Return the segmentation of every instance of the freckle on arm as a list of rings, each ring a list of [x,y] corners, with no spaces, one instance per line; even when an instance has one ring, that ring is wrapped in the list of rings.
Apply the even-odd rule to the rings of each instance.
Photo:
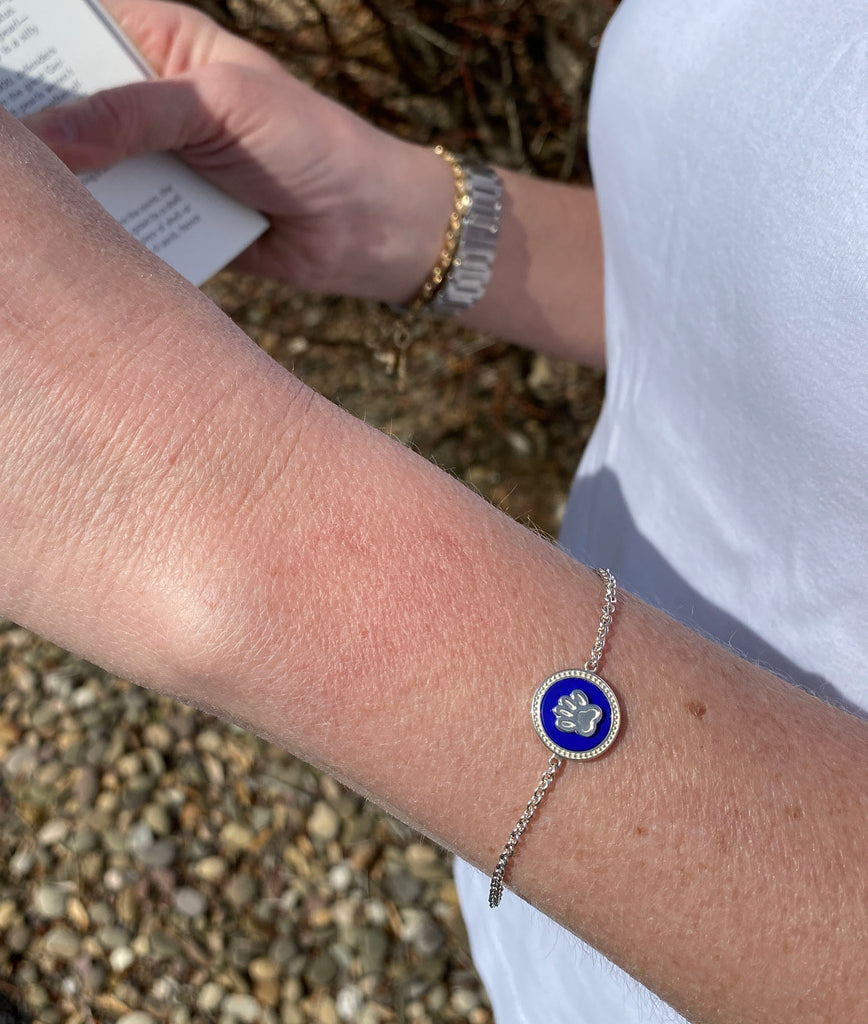
[[[686,709],[691,715],[700,720],[706,715],[707,709],[706,705],[702,702],[697,700],[690,700],[685,703]]]

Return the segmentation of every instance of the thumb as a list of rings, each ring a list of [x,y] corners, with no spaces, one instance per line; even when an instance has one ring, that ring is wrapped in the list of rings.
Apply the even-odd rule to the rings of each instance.
[[[194,83],[189,77],[180,77],[141,82],[106,90],[79,101],[45,110],[23,119],[24,125],[47,145],[75,172],[106,168],[128,157],[164,150],[178,150],[201,141],[213,133],[217,126],[200,100]]]

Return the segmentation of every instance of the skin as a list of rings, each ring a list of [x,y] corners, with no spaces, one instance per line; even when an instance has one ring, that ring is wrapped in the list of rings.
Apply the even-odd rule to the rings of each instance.
[[[0,120],[0,253],[5,284],[0,329],[0,611],[118,673],[234,719],[326,769],[489,872],[548,760],[528,721],[529,698],[541,678],[587,658],[601,609],[599,578],[407,450],[325,402],[265,356],[198,292],[129,239],[34,137],[6,116]],[[695,1021],[725,1024],[859,1021],[868,1009],[864,946],[868,923],[866,867],[868,727],[683,628],[630,596],[621,595],[600,670],[626,708],[622,734],[606,757],[564,769],[514,859],[507,884],[617,962]],[[194,98],[172,127],[174,141],[191,161],[242,196],[263,172],[274,193],[255,191],[276,225],[246,264],[296,283],[405,301],[426,277],[451,200],[449,169],[421,150],[388,140],[333,104],[311,110],[312,95],[258,52],[223,35],[195,13],[143,1],[110,5],[152,63]],[[539,333],[543,349],[601,361],[600,244],[589,194],[507,176],[507,223],[491,296],[473,315],[475,324],[516,323],[525,342],[532,334],[516,299],[551,310]],[[82,167],[111,157],[94,117],[128,101],[117,95],[30,123],[67,160]],[[278,141],[260,104],[245,114],[237,81],[259,75],[274,118],[289,103],[292,145]],[[144,96],[168,86],[151,83],[134,100],[142,116],[121,139],[126,152],[167,142]],[[553,254],[583,281],[569,296],[549,295]],[[325,127],[321,154],[302,146],[306,117]],[[351,176],[333,158],[335,140],[354,147]],[[404,189],[413,199],[409,220],[393,201]],[[588,240],[588,253],[575,253],[574,227]],[[237,131],[235,152],[219,142]],[[370,260],[351,259],[370,242]]]

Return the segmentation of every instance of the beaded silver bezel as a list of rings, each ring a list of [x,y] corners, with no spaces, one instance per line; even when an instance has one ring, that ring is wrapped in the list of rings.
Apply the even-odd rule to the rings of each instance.
[[[550,676],[537,688],[532,701],[532,718],[535,730],[545,746],[557,756],[568,760],[585,761],[594,759],[605,753],[616,739],[621,723],[621,711],[619,702],[610,686],[600,677],[594,673],[585,669],[574,669],[561,671]],[[565,678],[579,678],[591,683],[602,691],[609,702],[611,711],[611,724],[608,734],[598,746],[586,751],[574,751],[563,747],[553,742],[543,727],[541,716],[541,707],[544,696],[550,687]]]

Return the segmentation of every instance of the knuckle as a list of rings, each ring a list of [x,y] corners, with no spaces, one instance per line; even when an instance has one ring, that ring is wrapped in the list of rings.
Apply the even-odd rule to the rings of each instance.
[[[133,109],[126,91],[122,89],[116,89],[95,94],[88,103],[86,124],[82,126],[90,135],[112,141],[115,147],[125,153],[130,149],[132,138],[132,128],[135,122]]]

